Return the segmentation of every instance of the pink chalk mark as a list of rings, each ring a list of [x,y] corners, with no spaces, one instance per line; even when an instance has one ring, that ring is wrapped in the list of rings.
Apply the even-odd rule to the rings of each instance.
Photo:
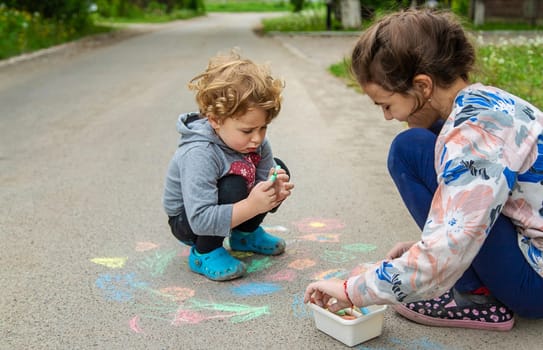
[[[180,254],[181,257],[188,257],[190,254],[190,249],[192,248],[188,247],[184,247]]]
[[[137,241],[135,250],[139,252],[142,252],[158,248],[160,246],[156,244],[151,242],[138,242]]]
[[[132,318],[129,322],[129,325],[132,331],[133,331],[136,333],[143,333],[143,332],[139,325],[139,317],[137,314],[136,316]]]
[[[315,261],[308,259],[298,259],[289,264],[288,267],[291,268],[298,270],[302,270],[313,266],[317,263]]]
[[[278,272],[274,274],[267,275],[267,279],[273,281],[292,281],[294,280],[296,276],[296,272],[292,270],[283,270]]]
[[[182,302],[194,296],[195,295],[195,291],[191,289],[182,287],[172,286],[174,287],[167,287],[160,289],[160,292],[168,296],[172,297],[175,301],[180,302]]]
[[[172,322],[172,325],[177,326],[184,324],[197,324],[207,320],[218,318],[227,318],[232,317],[237,315],[235,313],[231,314],[221,315],[206,316],[200,313],[189,310],[178,310],[177,314]]]
[[[172,325],[177,326],[184,323],[195,324],[199,323],[205,320],[206,318],[205,316],[199,313],[188,310],[178,310],[177,314],[175,316],[174,320],[172,321]]]

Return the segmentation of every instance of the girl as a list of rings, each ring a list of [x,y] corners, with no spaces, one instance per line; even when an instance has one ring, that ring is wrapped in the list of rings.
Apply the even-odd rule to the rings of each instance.
[[[469,82],[469,75],[475,63],[475,51],[458,21],[450,13],[410,10],[385,16],[362,34],[352,53],[352,71],[363,90],[383,111],[385,119],[406,122],[410,129],[398,134],[391,146],[388,162],[389,170],[405,204],[422,231],[420,241],[398,243],[381,262],[346,281],[331,280],[312,283],[306,288],[305,299],[323,306],[335,298],[338,302],[330,306],[331,311],[353,305],[392,304],[396,311],[411,320],[427,325],[499,330],[510,330],[514,323],[514,314],[528,318],[543,318],[543,113],[534,106],[504,90]]]

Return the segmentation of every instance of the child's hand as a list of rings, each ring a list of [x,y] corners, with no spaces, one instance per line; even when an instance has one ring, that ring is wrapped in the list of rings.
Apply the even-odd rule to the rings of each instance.
[[[251,207],[255,209],[259,214],[262,213],[267,212],[271,210],[280,204],[276,191],[274,184],[271,180],[261,182],[254,186],[249,195],[247,199],[251,204]]]
[[[289,177],[284,169],[278,169],[276,174],[275,172],[275,168],[271,168],[268,179],[269,179],[273,182],[279,204],[283,201],[289,196],[290,196],[292,191],[295,185],[289,182]]]
[[[309,284],[305,290],[304,299],[304,303],[311,302],[321,307],[327,308],[332,312],[336,312],[342,309],[352,306],[350,302],[348,301],[344,291],[343,281],[338,279],[331,279],[327,280],[322,280]],[[333,303],[332,301],[337,301]]]

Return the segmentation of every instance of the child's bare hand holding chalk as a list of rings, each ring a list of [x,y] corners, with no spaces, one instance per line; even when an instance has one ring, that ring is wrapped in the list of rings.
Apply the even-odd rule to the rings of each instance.
[[[270,169],[270,173],[268,178],[268,182],[269,181],[273,182],[276,192],[277,196],[277,200],[279,204],[283,201],[289,196],[290,196],[291,192],[294,187],[293,183],[289,182],[290,178],[284,169],[283,169],[278,165],[274,168]]]

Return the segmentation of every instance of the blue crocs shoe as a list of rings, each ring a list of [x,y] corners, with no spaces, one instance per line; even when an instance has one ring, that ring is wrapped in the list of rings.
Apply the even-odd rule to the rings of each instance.
[[[246,265],[242,262],[236,259],[229,254],[223,246],[205,254],[199,254],[193,246],[190,251],[189,260],[189,266],[192,271],[203,275],[209,279],[216,281],[223,281],[235,279],[244,275],[246,271]]]
[[[236,230],[232,230],[229,242],[232,250],[253,252],[265,255],[278,255],[284,252],[286,244],[284,240],[278,237],[273,236],[269,234],[260,226],[254,231],[249,233]]]

